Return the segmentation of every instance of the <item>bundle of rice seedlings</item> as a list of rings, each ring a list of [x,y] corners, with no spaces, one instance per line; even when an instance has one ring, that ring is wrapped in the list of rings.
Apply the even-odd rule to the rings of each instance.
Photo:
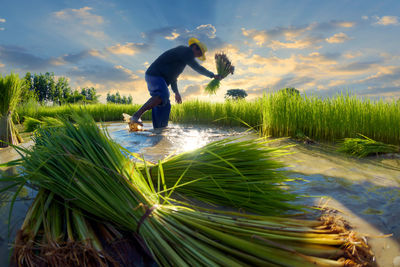
[[[217,53],[215,54],[215,58],[217,73],[221,78],[222,79],[226,77],[227,75],[235,73],[234,72],[234,66],[233,66],[228,58],[225,53],[221,52],[222,53]],[[220,87],[220,79],[214,79],[210,82],[209,82],[205,89],[205,91],[209,94],[215,94],[217,89]]]
[[[398,146],[387,144],[377,141],[376,141],[361,134],[357,134],[362,138],[345,138],[343,142],[341,142],[338,151],[342,152],[359,157],[360,158],[365,157],[371,155],[376,155],[386,153],[398,153],[400,149]]]
[[[242,140],[238,138],[229,138],[213,142],[195,150],[168,157],[157,164],[147,162],[142,165],[138,165],[144,174],[148,170],[144,167],[150,167],[150,175],[154,184],[158,186],[159,191],[164,192],[160,189],[158,173],[162,167],[164,175],[163,180],[168,188],[174,188],[176,193],[208,203],[230,207],[260,214],[270,215],[287,213],[288,211],[301,210],[306,207],[290,204],[299,197],[289,190],[288,182],[293,181],[283,169],[285,165],[278,161],[279,157],[288,153],[287,147],[272,148],[267,146],[268,141],[264,139],[256,139]]]
[[[24,130],[27,132],[31,132],[39,128],[40,127],[53,127],[62,126],[62,124],[61,119],[50,117],[43,117],[39,119],[32,118],[27,116],[25,116],[24,119]]]
[[[6,147],[10,144],[17,144],[23,141],[22,140],[12,120],[12,115],[15,109],[20,97],[20,95],[25,84],[21,78],[20,80],[17,74],[12,73],[3,77],[0,73],[0,147]]]
[[[48,190],[40,189],[34,201],[28,211],[23,224],[16,237],[11,261],[13,265],[20,266],[104,266],[115,265],[115,261],[104,251],[102,245],[93,228],[93,223],[84,217],[80,209],[75,207],[70,207],[68,203],[60,199]]]
[[[41,145],[36,144],[33,149],[25,151],[21,161],[24,179],[34,185],[48,190],[89,215],[111,223],[117,228],[130,231],[147,252],[162,266],[236,266],[259,265],[302,266],[344,266],[359,260],[357,256],[351,257],[347,256],[347,252],[360,254],[366,251],[364,242],[360,239],[350,238],[349,233],[337,233],[320,221],[249,215],[215,211],[204,212],[192,209],[184,204],[176,205],[175,200],[157,193],[150,177],[144,177],[127,156],[121,153],[120,146],[114,143],[103,131],[98,128],[91,118],[76,118],[76,124],[65,122],[63,127],[49,135],[41,135]],[[160,166],[160,180],[164,175]],[[336,260],[346,256],[347,260]]]

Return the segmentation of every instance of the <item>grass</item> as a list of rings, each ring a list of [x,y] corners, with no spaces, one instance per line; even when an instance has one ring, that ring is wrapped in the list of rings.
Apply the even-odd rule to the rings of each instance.
[[[374,140],[389,144],[400,145],[400,104],[395,102],[374,101],[370,99],[362,99],[354,95],[346,94],[340,94],[330,98],[323,99],[316,96],[303,96],[282,92],[270,93],[251,101],[226,101],[222,103],[213,103],[206,101],[194,100],[186,101],[179,105],[172,105],[170,120],[177,123],[211,124],[225,126],[233,126],[248,125],[257,129],[262,136],[295,136],[301,133],[314,140],[334,142],[347,138],[355,137],[359,133],[369,137]],[[35,106],[18,108],[19,117],[28,116],[34,118],[49,116],[70,115],[72,111],[83,109],[97,120],[108,121],[122,120],[122,113],[133,114],[141,105],[98,104],[84,106],[76,105],[56,107],[49,107]],[[151,120],[151,112],[146,112],[143,117],[144,120]]]
[[[20,98],[21,93],[25,85],[23,81],[17,74],[12,73],[3,77],[0,73],[0,147],[6,147],[10,144],[16,144],[22,141],[14,124],[12,117],[14,111]]]

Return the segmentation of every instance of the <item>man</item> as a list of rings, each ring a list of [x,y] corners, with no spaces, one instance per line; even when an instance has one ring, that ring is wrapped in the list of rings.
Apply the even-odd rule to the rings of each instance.
[[[169,99],[170,94],[167,86],[171,85],[171,89],[175,94],[175,101],[180,104],[182,101],[181,95],[179,93],[177,85],[177,78],[183,71],[187,64],[188,65],[197,72],[210,78],[220,79],[220,77],[212,72],[203,67],[196,62],[195,58],[198,58],[203,61],[205,60],[205,53],[207,49],[205,45],[195,38],[191,38],[188,42],[188,46],[179,46],[165,52],[154,61],[146,71],[145,78],[151,98],[131,117],[131,123],[136,123],[143,125],[141,118],[142,114],[148,110],[152,109],[152,116],[153,128],[167,127],[171,107]]]

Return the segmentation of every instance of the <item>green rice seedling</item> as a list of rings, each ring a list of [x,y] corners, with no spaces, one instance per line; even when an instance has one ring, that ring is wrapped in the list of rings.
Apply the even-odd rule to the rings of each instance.
[[[24,131],[27,132],[31,132],[39,128],[42,123],[40,120],[26,116],[24,118],[24,124],[23,122],[24,127]]]
[[[301,210],[306,207],[290,204],[290,202],[295,200],[299,197],[291,192],[287,183],[294,178],[288,178],[283,170],[285,165],[278,161],[280,155],[288,154],[287,147],[271,148],[266,146],[269,141],[262,139],[242,140],[238,138],[229,138],[213,142],[195,150],[168,157],[156,165],[148,162],[141,167],[144,174],[147,170],[145,166],[150,166],[150,173],[154,184],[158,184],[158,174],[161,167],[164,173],[164,180],[168,189],[177,186],[173,192],[208,203],[241,209],[251,212],[268,215],[283,214],[293,210]]]
[[[285,217],[274,217],[250,215],[212,210],[206,211],[195,210],[184,204],[176,205],[177,201],[163,195],[173,189],[164,188],[164,194],[156,192],[150,175],[143,176],[128,157],[121,152],[121,147],[112,141],[104,130],[100,130],[92,119],[86,116],[82,117],[75,117],[75,125],[65,120],[63,128],[38,129],[49,133],[40,135],[41,141],[32,148],[24,151],[21,158],[23,182],[20,186],[27,182],[34,186],[48,190],[89,215],[113,224],[117,228],[131,232],[147,252],[162,266],[197,266],[201,265],[214,266],[274,265],[287,266],[344,266],[353,260],[359,262],[363,260],[356,256],[363,254],[370,255],[363,241],[347,232],[338,233],[328,221],[302,220]],[[160,165],[160,180],[164,180],[164,174]],[[346,262],[336,260],[340,257],[348,258]]]
[[[365,157],[371,155],[375,155],[387,153],[398,153],[400,149],[398,146],[387,144],[373,140],[361,134],[359,134],[361,138],[345,138],[340,144],[338,151],[346,153],[360,158]]]
[[[40,127],[55,127],[62,126],[62,122],[61,119],[59,119],[51,117],[42,117],[40,120],[25,116],[24,119],[24,128],[25,132],[31,132],[39,128]]]
[[[234,73],[234,66],[233,66],[228,58],[225,53],[221,52],[222,53],[217,53],[215,54],[215,58],[217,73],[221,78],[222,79],[229,75]],[[210,82],[208,83],[205,89],[205,91],[209,94],[215,94],[217,89],[220,87],[220,79],[215,79],[215,78]]]
[[[11,260],[12,264],[18,266],[108,266],[113,264],[114,260],[104,251],[103,247],[92,226],[94,223],[89,221],[82,213],[79,208],[73,207],[47,190],[40,189],[36,197],[28,211],[23,224],[15,239],[13,252]],[[103,233],[108,232],[103,229]]]
[[[16,107],[19,100],[20,95],[25,84],[19,77],[17,74],[12,73],[3,77],[0,73],[0,147],[6,147],[10,144],[16,144],[22,141],[14,124],[12,118],[13,113]]]

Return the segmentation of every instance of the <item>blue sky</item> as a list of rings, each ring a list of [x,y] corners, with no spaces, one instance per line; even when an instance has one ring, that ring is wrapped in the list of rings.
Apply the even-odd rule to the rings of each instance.
[[[222,100],[227,89],[239,88],[247,90],[250,99],[259,96],[265,91],[274,90],[286,87],[295,87],[308,94],[313,93],[323,96],[332,95],[344,90],[349,90],[361,96],[395,99],[400,98],[400,1],[338,0],[238,1],[171,1],[84,1],[17,0],[2,2],[0,12],[0,73],[5,74],[14,71],[23,75],[27,72],[35,73],[54,72],[56,76],[67,76],[73,89],[89,86],[94,86],[102,96],[103,102],[107,92],[119,92],[124,95],[132,94],[135,103],[141,103],[149,97],[144,79],[145,69],[163,52],[178,45],[186,45],[189,37],[196,37],[208,46],[207,59],[202,65],[215,72],[214,52],[225,51],[236,67],[235,74],[226,78],[216,96],[210,97],[203,93],[209,78],[197,74],[188,67],[177,82],[184,99],[196,98],[215,101]]]

